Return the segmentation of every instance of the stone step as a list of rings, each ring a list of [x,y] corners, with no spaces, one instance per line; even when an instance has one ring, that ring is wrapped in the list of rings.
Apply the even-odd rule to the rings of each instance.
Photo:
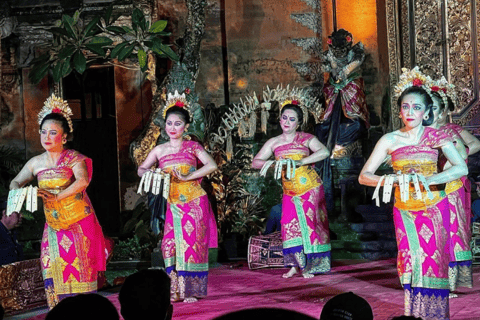
[[[393,221],[389,222],[375,222],[355,223],[351,223],[350,226],[352,230],[358,233],[371,232],[393,232],[394,234],[394,226]]]
[[[351,241],[335,240],[331,240],[332,249],[342,249],[350,251],[358,252],[373,251],[397,251],[397,246],[396,241],[389,240],[367,241],[364,242],[360,241]]]
[[[358,205],[355,209],[356,212],[360,214],[363,218],[365,222],[378,222],[393,221],[392,211],[393,212],[392,207],[388,205],[384,205],[380,207],[369,205]]]
[[[344,259],[348,260],[359,259],[376,260],[390,258],[397,258],[397,251],[376,251],[354,252],[343,249],[332,249],[331,255],[333,260],[337,260]]]

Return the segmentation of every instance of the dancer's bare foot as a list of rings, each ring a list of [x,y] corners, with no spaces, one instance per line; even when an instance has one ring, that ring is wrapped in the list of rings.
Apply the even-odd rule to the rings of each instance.
[[[454,293],[449,293],[449,299],[456,298],[458,297],[458,295]]]
[[[313,278],[314,276],[314,274],[306,273],[302,273],[302,276],[307,279],[308,278]]]
[[[290,271],[282,275],[283,278],[290,278],[297,273],[298,273],[297,268],[295,267],[293,267],[289,270]]]
[[[187,297],[189,298],[185,298],[183,301],[183,302],[188,303],[193,303],[198,301],[198,299],[194,297]]]

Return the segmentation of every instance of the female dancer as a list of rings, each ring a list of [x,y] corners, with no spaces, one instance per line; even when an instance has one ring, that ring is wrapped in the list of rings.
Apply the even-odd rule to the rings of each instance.
[[[457,287],[461,286],[470,288],[473,286],[472,267],[472,253],[470,249],[471,229],[471,214],[470,183],[466,175],[461,178],[448,183],[445,190],[448,196],[450,211],[450,252],[449,275],[450,291],[455,291]],[[447,122],[448,111],[453,104],[452,99],[446,94],[453,91],[453,87],[449,85],[443,78],[438,84],[431,87],[433,100],[433,108],[434,121],[430,127],[441,130],[453,139],[456,147],[463,159],[466,161],[471,149],[475,152],[479,151],[480,141],[475,137],[458,125]],[[451,165],[442,154],[439,159],[439,170],[444,170]],[[457,296],[454,294],[450,294],[451,298]],[[465,143],[464,136],[469,143]]]
[[[399,96],[398,103],[404,127],[391,133],[386,134],[379,140],[361,172],[358,182],[370,186],[376,186],[384,180],[375,173],[387,155],[391,154],[394,172],[405,174],[417,173],[425,177],[427,185],[422,185],[421,199],[417,195],[414,186],[410,186],[408,200],[402,202],[399,187],[395,189],[394,219],[398,249],[397,268],[405,293],[405,314],[430,319],[449,319],[449,309],[448,270],[449,256],[445,251],[448,240],[449,218],[448,201],[442,188],[441,184],[457,179],[467,174],[467,167],[453,144],[452,139],[440,131],[424,126],[432,123],[432,99],[425,89],[426,79],[416,68],[410,71],[405,69],[395,90]],[[443,152],[452,165],[449,169],[437,174],[438,150]],[[399,183],[396,176],[394,183]]]
[[[184,95],[180,96],[177,92],[175,96],[170,96],[164,111],[165,129],[169,137],[169,141],[155,147],[149,154],[146,159],[138,169],[138,175],[141,176],[155,164],[164,172],[172,175],[162,245],[162,251],[167,272],[170,276],[172,281],[171,293],[173,301],[196,302],[198,297],[207,296],[208,268],[208,249],[217,246],[217,228],[211,207],[206,193],[200,185],[202,178],[216,170],[217,166],[214,160],[199,143],[184,139],[183,135],[191,120],[187,102]],[[203,167],[197,169],[197,159],[202,163]]]
[[[329,152],[323,144],[313,135],[302,132],[297,132],[298,127],[306,120],[307,112],[305,107],[300,107],[297,101],[289,100],[282,104],[280,112],[280,123],[283,133],[276,137],[269,139],[254,158],[252,168],[261,169],[273,154],[277,161],[284,159],[293,159],[298,167],[295,171],[294,176],[288,180],[285,167],[282,171],[282,179],[283,191],[281,229],[283,244],[284,262],[286,267],[291,267],[290,271],[282,276],[286,278],[290,278],[301,270],[304,278],[311,278],[315,274],[329,272],[331,263],[331,247],[329,237],[328,220],[322,182],[311,164],[318,162],[329,156]]]
[[[73,150],[65,148],[68,136],[72,134],[73,128],[70,117],[72,113],[66,101],[52,95],[46,102],[39,116],[41,145],[47,151],[30,159],[10,184],[10,189],[16,189],[22,187],[37,177],[39,186],[38,195],[43,199],[46,222],[41,247],[41,262],[48,304],[51,309],[63,298],[80,293],[96,292],[98,273],[106,268],[106,257],[105,239],[86,191],[92,177],[92,160]]]

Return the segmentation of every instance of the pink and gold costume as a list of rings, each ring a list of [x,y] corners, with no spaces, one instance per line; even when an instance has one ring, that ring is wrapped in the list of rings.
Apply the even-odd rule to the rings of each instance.
[[[201,186],[201,179],[189,181],[180,181],[172,174],[162,246],[162,251],[165,262],[166,271],[170,276],[172,281],[171,292],[180,299],[191,297],[201,297],[207,295],[208,272],[208,249],[217,247],[217,231],[215,219],[206,193]],[[158,167],[164,171],[170,173],[176,168],[184,175],[197,169],[197,154],[204,149],[199,143],[192,141],[183,141],[179,152],[162,157],[159,161]]]
[[[295,176],[290,179],[285,178],[286,170],[284,169],[282,173],[283,196],[282,203],[282,215],[281,219],[284,261],[285,267],[298,267],[305,273],[316,274],[330,271],[331,263],[331,248],[329,236],[328,220],[322,182],[313,167],[304,165],[296,169]],[[299,160],[309,155],[310,151],[307,146],[310,139],[315,136],[301,132],[297,132],[293,142],[277,147],[274,151],[276,160],[287,159]]]
[[[448,198],[450,210],[450,255],[449,272],[450,290],[453,291],[458,287],[466,287],[473,288],[472,265],[472,254],[470,246],[471,234],[471,199],[470,180],[465,176],[460,179],[451,182],[447,184],[446,191]],[[448,123],[439,129],[455,140],[462,141],[461,133],[464,129],[460,126],[452,123]],[[439,170],[443,170],[445,164],[447,159],[441,154],[439,164]]]
[[[85,189],[84,191],[58,201],[44,202],[44,209],[46,221],[41,247],[41,262],[48,304],[51,309],[63,298],[80,293],[96,292],[98,273],[106,270],[106,264],[107,254],[105,246],[105,239]],[[56,194],[70,186],[75,180],[72,169],[76,164],[84,162],[87,167],[89,182],[92,176],[92,160],[73,150],[65,150],[62,154],[54,168],[43,170],[37,174],[39,187]]]
[[[430,199],[425,191],[422,192],[422,199],[417,198],[412,184],[408,202],[401,202],[399,188],[395,190],[394,220],[398,250],[397,265],[399,276],[405,292],[405,315],[411,315],[425,319],[449,319],[449,295],[448,266],[450,258],[448,253],[450,212],[448,200],[444,191],[436,186],[430,186],[434,197]],[[418,173],[427,177],[437,173],[438,148],[453,140],[439,130],[426,127],[421,139],[418,145],[402,147],[392,152],[392,162],[394,171],[404,173]]]

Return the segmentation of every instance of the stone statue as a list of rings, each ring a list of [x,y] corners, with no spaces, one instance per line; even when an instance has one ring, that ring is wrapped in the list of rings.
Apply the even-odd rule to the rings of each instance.
[[[327,148],[331,152],[332,156],[317,164],[317,168],[321,170],[325,186],[328,211],[333,210],[333,190],[331,166],[331,158],[336,159],[355,154],[359,154],[360,145],[359,140],[369,126],[369,116],[365,98],[363,77],[361,79],[360,67],[365,58],[364,48],[361,42],[353,45],[353,35],[346,30],[341,29],[332,33],[328,38],[328,49],[323,54],[323,71],[329,73],[329,79],[323,89],[325,101],[325,111],[320,117],[320,122],[315,129],[316,136]]]

